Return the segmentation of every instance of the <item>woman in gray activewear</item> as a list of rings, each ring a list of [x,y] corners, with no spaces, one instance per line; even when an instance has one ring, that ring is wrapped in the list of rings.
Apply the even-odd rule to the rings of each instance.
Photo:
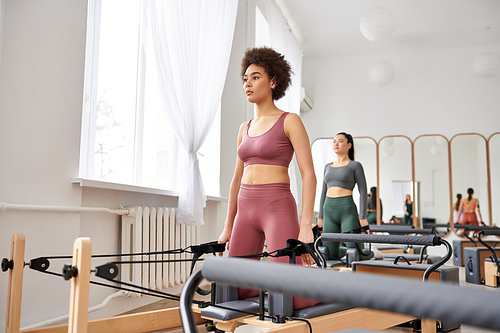
[[[343,132],[336,134],[334,141],[333,148],[338,160],[325,166],[322,192],[320,202],[320,208],[318,226],[323,228],[323,233],[361,233],[361,228],[369,226],[366,218],[367,208],[367,186],[362,164],[354,160],[354,143],[351,135]],[[340,259],[345,255],[346,249],[340,247],[338,242],[322,242],[328,248],[330,259]],[[360,195],[359,214],[352,197],[352,192],[357,183]],[[360,259],[363,260],[371,259],[374,255],[372,251],[359,248],[360,252]],[[346,242],[347,249],[356,247],[356,243],[352,243]]]

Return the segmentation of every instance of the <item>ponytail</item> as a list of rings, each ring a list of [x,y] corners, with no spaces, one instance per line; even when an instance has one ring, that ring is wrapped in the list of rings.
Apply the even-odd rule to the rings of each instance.
[[[472,196],[474,192],[475,191],[471,188],[470,187],[467,191],[468,195],[468,201],[472,200]]]
[[[461,194],[457,194],[457,200],[455,204],[455,210],[458,211],[460,204],[460,203],[462,196]]]

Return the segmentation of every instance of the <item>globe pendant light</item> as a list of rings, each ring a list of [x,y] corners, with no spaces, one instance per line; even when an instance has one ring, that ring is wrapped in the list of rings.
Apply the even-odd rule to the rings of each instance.
[[[482,53],[477,56],[473,62],[473,69],[476,75],[482,78],[491,78],[497,75],[500,71],[500,55],[496,53],[488,51],[488,38],[487,33],[490,28],[489,26],[485,26],[482,28],[485,32],[486,48],[486,52]]]
[[[491,78],[497,75],[500,71],[500,55],[496,53],[492,52],[485,52],[476,57],[473,63],[473,70],[479,77],[484,78]]]
[[[385,7],[381,6],[376,6],[367,10],[363,15],[360,22],[360,29],[364,37],[371,41],[380,41],[389,38],[393,33],[396,27],[397,23],[397,19],[393,12],[389,9]]]
[[[379,86],[384,86],[390,84],[394,80],[396,72],[394,66],[390,63],[386,61],[381,61],[372,65],[369,71],[369,78],[371,82]]]

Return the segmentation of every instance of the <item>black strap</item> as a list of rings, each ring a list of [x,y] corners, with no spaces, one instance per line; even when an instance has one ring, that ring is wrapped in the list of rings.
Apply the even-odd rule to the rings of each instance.
[[[289,264],[295,264],[296,255],[310,254],[313,259],[318,267],[322,267],[319,259],[314,251],[314,243],[307,244],[303,242],[296,239],[288,239],[286,243],[286,247],[282,249],[277,251],[277,256],[290,256]]]
[[[217,252],[224,252],[226,247],[226,243],[218,243],[216,240],[211,242],[205,243],[199,245],[195,245],[191,246],[191,250],[192,250],[194,254],[192,260],[190,272],[190,276],[194,269],[195,265],[198,260],[202,255],[212,253],[215,257]],[[198,285],[196,292],[200,295],[204,296],[208,295],[212,292],[212,288],[207,290],[202,289]]]
[[[318,227],[318,225],[315,225],[312,229],[315,242],[316,240],[316,239],[320,237],[323,230],[323,228],[322,227]]]

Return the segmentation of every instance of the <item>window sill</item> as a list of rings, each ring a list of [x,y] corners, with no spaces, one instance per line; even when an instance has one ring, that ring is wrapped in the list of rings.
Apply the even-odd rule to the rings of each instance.
[[[116,183],[94,180],[87,179],[81,178],[73,178],[71,181],[72,184],[78,184],[82,187],[97,188],[102,189],[123,191],[127,191],[131,192],[161,195],[175,197],[179,196],[179,192],[162,189],[152,188],[133,185]],[[215,201],[226,202],[228,198],[212,196],[207,196],[207,201]]]

